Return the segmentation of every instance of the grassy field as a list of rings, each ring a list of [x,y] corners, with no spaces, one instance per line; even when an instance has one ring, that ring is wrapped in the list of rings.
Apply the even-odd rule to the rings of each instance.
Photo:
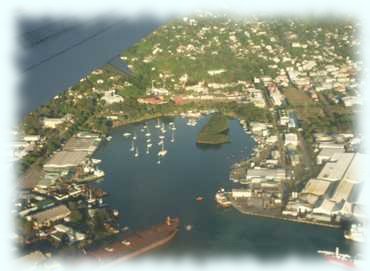
[[[290,87],[284,90],[284,94],[286,97],[288,101],[289,106],[296,110],[299,116],[302,121],[308,121],[313,118],[318,118],[326,116],[322,109],[320,104],[316,103],[304,92],[293,87]]]

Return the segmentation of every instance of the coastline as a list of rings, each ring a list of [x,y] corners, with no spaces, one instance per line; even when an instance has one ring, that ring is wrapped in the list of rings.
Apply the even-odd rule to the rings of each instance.
[[[260,217],[285,221],[295,223],[309,224],[312,225],[319,226],[336,229],[340,229],[342,227],[339,225],[314,221],[295,218],[281,215],[265,214],[260,212],[256,212],[250,211],[244,209],[239,205],[232,201],[232,205],[236,210],[245,215]]]

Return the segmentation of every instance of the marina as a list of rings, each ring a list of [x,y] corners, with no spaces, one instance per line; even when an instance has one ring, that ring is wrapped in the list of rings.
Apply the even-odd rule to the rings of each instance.
[[[163,248],[159,253],[167,254],[202,253],[207,255],[218,252],[223,253],[262,255],[274,257],[280,254],[294,253],[306,256],[318,257],[316,251],[322,249],[330,249],[337,246],[345,253],[349,253],[351,248],[350,243],[344,239],[343,230],[334,228],[325,228],[315,225],[298,223],[261,217],[243,215],[233,208],[219,208],[215,201],[215,194],[220,187],[227,189],[233,184],[229,179],[230,168],[236,162],[250,157],[255,147],[254,139],[244,131],[238,120],[229,120],[231,143],[209,148],[200,146],[195,143],[197,133],[206,122],[208,117],[201,117],[195,126],[188,126],[185,118],[178,117],[170,119],[157,119],[116,128],[112,132],[112,141],[98,149],[93,158],[102,159],[100,167],[107,173],[100,186],[111,195],[105,201],[116,208],[123,214],[119,223],[135,230],[159,223],[158,218],[166,216],[179,217],[184,225],[191,225],[191,230],[182,227],[171,244]],[[150,131],[152,145],[148,154],[145,152],[149,145],[145,133],[140,131],[145,124]],[[140,156],[135,158],[130,149],[132,143],[139,148]],[[175,138],[177,143],[170,144],[171,132],[170,126],[176,127]],[[121,136],[126,132],[136,134],[136,140],[126,139]],[[163,138],[166,155],[158,157],[163,145],[157,145]],[[166,134],[160,131],[165,126]],[[303,244],[297,247],[297,243]]]

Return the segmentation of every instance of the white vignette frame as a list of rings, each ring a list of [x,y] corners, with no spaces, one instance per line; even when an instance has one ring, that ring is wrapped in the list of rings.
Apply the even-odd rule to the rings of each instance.
[[[10,237],[13,231],[13,220],[10,210],[16,191],[14,172],[9,164],[7,154],[10,150],[12,140],[11,128],[15,126],[16,118],[19,106],[17,88],[21,79],[14,60],[16,55],[20,50],[17,40],[17,13],[22,12],[29,17],[76,18],[80,19],[98,17],[111,14],[133,18],[147,15],[163,17],[172,16],[185,16],[199,10],[204,10],[214,12],[228,12],[242,16],[253,16],[257,15],[268,16],[318,16],[351,17],[359,24],[360,58],[362,65],[362,70],[359,76],[363,104],[367,105],[370,94],[368,89],[370,85],[368,74],[370,69],[369,54],[366,48],[370,48],[370,16],[366,12],[370,6],[365,0],[359,1],[302,0],[298,1],[275,0],[244,1],[240,0],[216,1],[208,0],[202,1],[190,0],[181,2],[177,1],[163,0],[156,1],[142,0],[131,1],[127,3],[115,0],[108,0],[97,2],[81,0],[77,1],[66,0],[61,2],[43,0],[25,1],[16,0],[2,4],[0,19],[4,28],[1,50],[3,82],[2,97],[0,101],[0,136],[0,164],[2,175],[3,193],[0,206],[4,218],[1,224],[1,240],[0,244],[3,266],[4,270],[68,270],[72,268],[76,270],[122,270],[122,268],[134,268],[138,270],[152,270],[157,267],[166,270],[186,270],[190,269],[217,270],[244,268],[252,270],[343,270],[343,268],[321,262],[288,256],[278,261],[263,261],[250,257],[211,257],[204,261],[196,260],[192,258],[149,258],[139,261],[134,261],[118,266],[100,266],[91,261],[84,261],[77,265],[72,266],[68,263],[61,260],[42,267],[21,264],[15,260],[14,245]],[[370,107],[363,106],[362,111],[358,116],[357,125],[364,138],[363,150],[366,154],[370,153],[370,144],[368,140],[370,136],[370,126],[367,119],[370,114]],[[363,188],[366,195],[369,191],[369,167],[362,165],[360,176],[364,181]],[[365,261],[357,270],[364,270],[368,265],[370,245],[366,244],[362,248],[362,255]],[[366,207],[365,212],[367,216],[369,202],[364,202]]]

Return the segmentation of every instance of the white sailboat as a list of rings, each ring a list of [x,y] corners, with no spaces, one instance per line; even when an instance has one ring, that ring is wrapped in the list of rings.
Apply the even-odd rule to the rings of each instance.
[[[165,125],[163,122],[161,129],[161,132],[164,133],[166,132]]]
[[[132,142],[130,150],[132,152],[135,150],[134,141],[133,139]]]
[[[151,142],[150,144],[147,145],[149,149],[150,148],[152,147],[152,146]]]
[[[137,148],[136,146],[136,150],[134,156],[137,157],[139,156],[138,146]]]
[[[174,134],[174,130],[172,130],[171,137],[170,143],[171,141],[172,143],[175,141]]]
[[[123,134],[124,137],[128,137],[131,136],[131,133],[127,132]]]
[[[165,156],[167,154],[167,150],[164,149],[164,144],[162,144],[162,148],[161,151],[158,152],[158,156]]]

